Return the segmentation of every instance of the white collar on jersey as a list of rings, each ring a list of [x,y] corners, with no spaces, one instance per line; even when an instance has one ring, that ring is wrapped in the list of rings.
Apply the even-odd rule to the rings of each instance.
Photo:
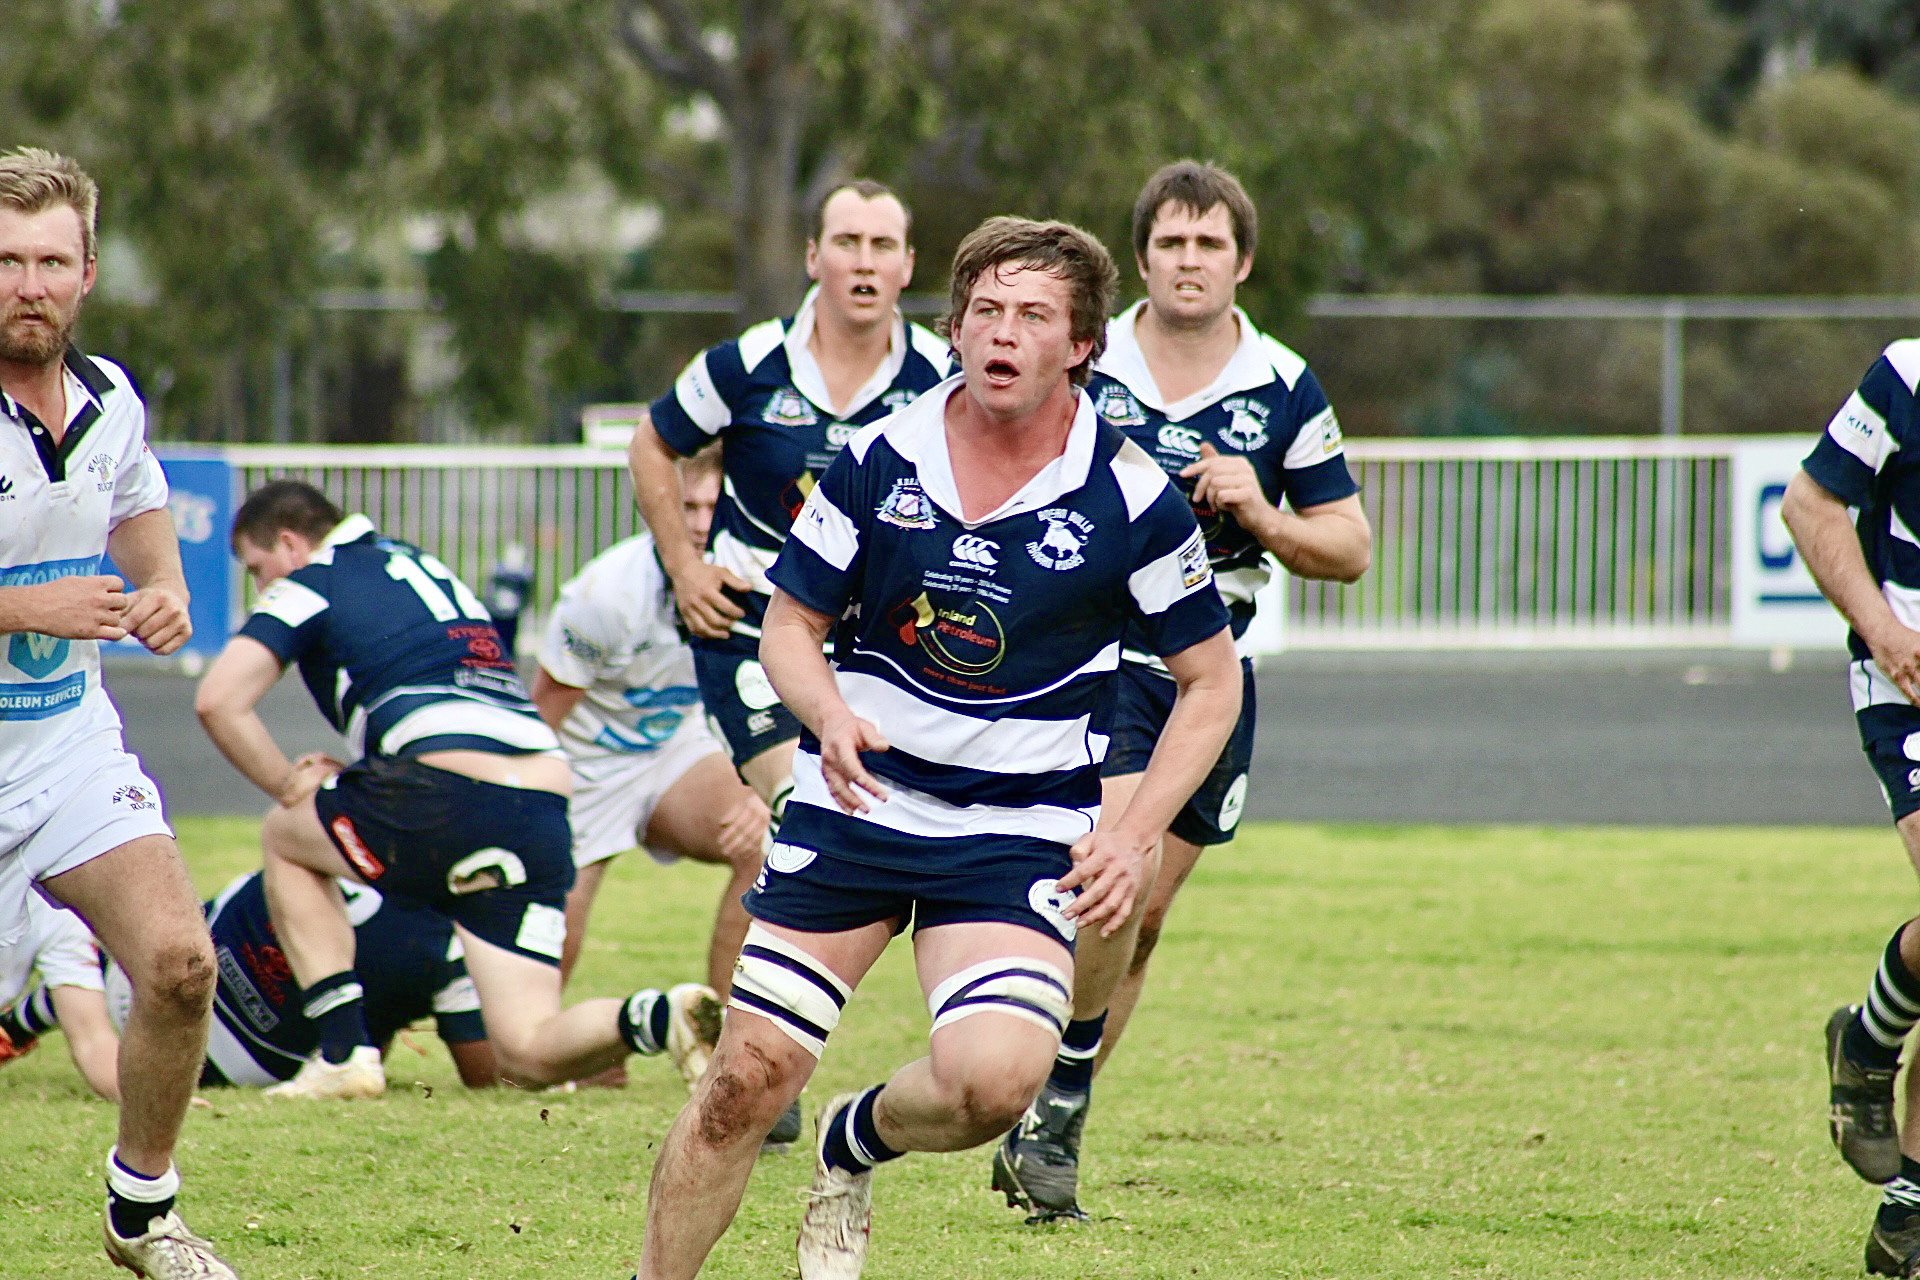
[[[840,410],[835,410],[821,370],[808,345],[815,327],[815,311],[819,288],[817,284],[809,288],[784,339],[791,379],[795,388],[818,408],[841,420],[850,418],[890,388],[904,364],[908,349],[904,318],[896,307],[892,317],[888,354],[873,375]]]
[[[328,550],[347,543],[355,541],[375,531],[375,526],[365,514],[355,513],[345,516],[322,541],[319,549]]]
[[[945,431],[945,405],[964,386],[964,374],[956,374],[922,395],[887,420],[882,434],[899,454],[916,467],[922,487],[930,499],[969,529],[1051,504],[1087,484],[1098,430],[1098,418],[1085,391],[1075,388],[1077,408],[1063,453],[1042,467],[1020,490],[989,514],[969,522],[963,516]]]
[[[1264,338],[1241,308],[1232,308],[1239,327],[1239,344],[1211,385],[1173,404],[1165,403],[1137,338],[1135,326],[1148,301],[1143,299],[1110,320],[1107,329],[1107,346],[1095,368],[1124,383],[1135,396],[1176,423],[1235,393],[1267,386],[1283,374],[1276,366]]]

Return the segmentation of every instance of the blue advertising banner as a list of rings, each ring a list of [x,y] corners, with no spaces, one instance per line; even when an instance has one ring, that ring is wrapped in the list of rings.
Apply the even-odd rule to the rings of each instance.
[[[228,535],[234,510],[234,472],[228,461],[216,454],[156,450],[170,488],[169,506],[177,531],[187,585],[191,595],[190,614],[195,633],[180,653],[209,658],[219,653],[232,633],[235,604],[235,563],[230,555]],[[102,646],[103,655],[130,656],[147,652],[135,641],[127,640]],[[119,573],[109,562],[101,567],[103,573]]]

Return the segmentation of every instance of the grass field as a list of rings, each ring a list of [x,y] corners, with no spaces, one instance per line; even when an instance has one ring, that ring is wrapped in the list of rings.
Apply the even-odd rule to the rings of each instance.
[[[871,1278],[1395,1276],[1716,1277],[1855,1275],[1874,1193],[1839,1165],[1825,1138],[1819,1029],[1834,1003],[1859,997],[1888,931],[1911,910],[1914,883],[1887,830],[1637,830],[1259,826],[1202,861],[1163,940],[1145,1008],[1096,1092],[1081,1186],[1093,1223],[1030,1229],[986,1189],[986,1155],[913,1156],[879,1171]],[[308,1277],[627,1277],[636,1261],[652,1150],[685,1095],[666,1063],[634,1059],[632,1088],[561,1096],[463,1092],[429,1032],[424,1056],[396,1047],[389,1096],[373,1104],[270,1106],[252,1092],[220,1091],[190,1117],[180,1158],[187,1181],[183,1208],[250,1280]],[[99,1165],[113,1130],[112,1108],[89,1099],[56,1040],[0,1073],[9,1172],[0,1183],[0,1276],[114,1276],[98,1247]],[[694,975],[717,881],[707,870],[623,859],[608,882],[576,993],[611,994]],[[898,944],[850,1004],[807,1097],[873,1081],[923,1049],[927,1017]],[[799,1152],[761,1161],[737,1222],[707,1268],[714,1277],[793,1276],[792,1234],[811,1159]],[[180,835],[205,892],[256,861],[248,822],[185,821]]]

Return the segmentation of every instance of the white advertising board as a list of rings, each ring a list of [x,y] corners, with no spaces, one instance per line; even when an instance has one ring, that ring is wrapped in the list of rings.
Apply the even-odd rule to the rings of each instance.
[[[1836,648],[1844,646],[1847,624],[1818,590],[1779,515],[1787,485],[1816,441],[1810,436],[1749,441],[1735,445],[1731,466],[1732,552],[1731,630],[1734,644],[1744,647]]]

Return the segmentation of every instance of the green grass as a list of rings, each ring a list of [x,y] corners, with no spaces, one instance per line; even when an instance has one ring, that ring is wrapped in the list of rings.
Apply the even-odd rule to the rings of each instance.
[[[1887,830],[1633,830],[1262,826],[1203,859],[1162,942],[1146,1005],[1096,1095],[1081,1184],[1094,1224],[1029,1230],[986,1189],[986,1153],[910,1157],[879,1171],[871,1278],[901,1277],[1687,1277],[1858,1274],[1861,1236],[1876,1195],[1841,1166],[1826,1142],[1819,1030],[1833,1004],[1860,996],[1886,934],[1913,906],[1912,877]],[[626,1277],[636,1261],[652,1151],[685,1094],[664,1063],[634,1060],[632,1088],[566,1096],[463,1092],[429,1032],[426,1057],[396,1048],[389,1097],[371,1104],[268,1107],[254,1092],[220,1091],[189,1119],[181,1153],[189,1221],[220,1242],[248,1280],[306,1277]],[[97,1243],[100,1162],[114,1125],[54,1044],[0,1072],[10,1171],[0,1186],[0,1276],[108,1277]],[[575,993],[613,994],[694,974],[718,879],[702,867],[659,868],[629,856],[610,877]],[[851,1003],[808,1096],[873,1081],[923,1049],[927,1017],[900,944]],[[763,1159],[709,1276],[793,1276],[792,1234],[811,1161],[798,1154]],[[256,861],[249,822],[187,821],[180,834],[203,891]]]

